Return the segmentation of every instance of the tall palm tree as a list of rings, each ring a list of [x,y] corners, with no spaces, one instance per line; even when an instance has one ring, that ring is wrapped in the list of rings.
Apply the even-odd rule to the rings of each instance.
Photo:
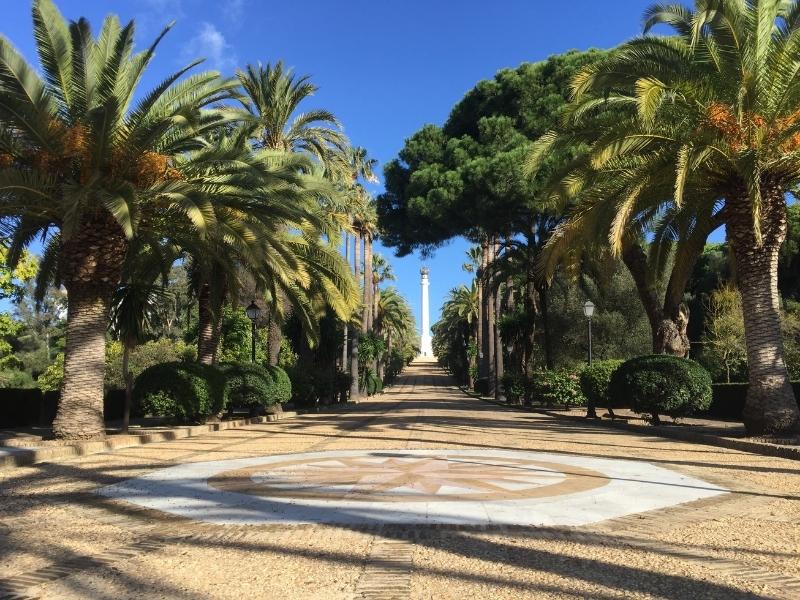
[[[473,281],[471,287],[461,286],[451,290],[443,308],[443,312],[447,318],[450,314],[466,323],[469,331],[468,346],[477,348],[478,320],[480,309],[477,284]],[[477,370],[476,355],[469,351],[467,357],[469,366],[468,383],[471,388],[474,384],[473,377]]]
[[[315,109],[299,113],[301,104],[318,90],[307,75],[298,76],[279,61],[273,65],[248,65],[244,71],[236,72],[244,93],[241,102],[250,114],[251,134],[255,147],[276,153],[276,160],[282,155],[301,154],[312,158],[324,166],[325,170],[332,173],[342,169],[341,155],[348,153],[349,144],[341,129],[340,123],[332,113],[323,109]],[[280,292],[272,301],[269,338],[270,352],[270,362],[276,363],[282,337],[279,316],[290,304]]]
[[[721,202],[727,236],[736,264],[737,284],[741,293],[747,345],[749,381],[744,417],[748,432],[755,434],[794,431],[800,427],[800,415],[788,377],[780,330],[780,298],[777,285],[778,252],[786,233],[786,194],[800,179],[800,91],[795,74],[800,68],[800,4],[795,0],[695,0],[694,10],[678,5],[654,5],[645,14],[645,36],[633,40],[577,76],[573,84],[575,100],[569,112],[567,132],[546,134],[535,147],[534,161],[561,139],[588,142],[591,169],[616,173],[626,186],[625,201],[621,203],[610,237],[614,251],[620,254],[632,219],[649,204],[654,214],[664,200],[699,215],[707,211],[690,208],[716,201]],[[671,27],[676,35],[658,37],[647,32],[657,24]],[[600,114],[609,107],[617,109],[613,119],[604,119]],[[673,189],[669,196],[650,194],[652,188]],[[573,175],[567,185],[575,185],[581,177]]]
[[[196,147],[196,137],[224,120],[232,109],[207,107],[227,97],[232,85],[211,71],[180,80],[199,60],[170,76],[148,94],[138,93],[138,85],[168,27],[148,49],[134,54],[134,22],[122,26],[114,15],[106,18],[96,38],[85,18],[68,24],[50,0],[33,1],[34,32],[42,76],[4,38],[0,38],[0,216],[5,234],[12,238],[8,261],[13,265],[31,241],[45,236],[61,280],[69,293],[65,372],[60,402],[53,426],[56,437],[73,439],[103,437],[103,369],[106,330],[110,297],[119,283],[128,245],[138,234],[165,232],[164,223],[189,222],[200,232],[208,226],[207,205],[171,166],[174,156]]]
[[[394,287],[388,287],[380,297],[376,314],[375,327],[375,334],[384,338],[386,345],[386,351],[377,364],[378,378],[385,379],[387,366],[394,356],[395,342],[410,338],[415,330],[415,326],[413,316],[407,303]]]
[[[341,197],[347,213],[347,226],[343,234],[345,253],[345,258],[349,260],[350,240],[350,232],[354,235],[354,242],[357,247],[360,243],[361,238],[354,230],[354,216],[361,212],[364,202],[364,196],[365,192],[360,180],[373,183],[378,181],[374,173],[377,161],[369,156],[367,150],[362,147],[349,147],[343,150],[335,150],[330,153],[326,171],[327,176],[340,187],[342,191]],[[349,321],[346,321],[343,326],[344,336],[342,354],[342,368],[346,369],[349,362],[348,358],[352,353],[352,348],[347,347],[351,337]]]
[[[477,319],[476,349],[477,353],[476,362],[477,374],[478,378],[487,376],[488,370],[486,360],[487,354],[486,350],[485,319],[486,315],[485,310],[484,289],[482,273],[482,266],[485,261],[485,255],[483,245],[481,244],[469,248],[466,252],[467,261],[462,264],[462,270],[469,273],[474,273],[477,290],[478,304],[479,307]]]
[[[378,253],[373,255],[372,266],[372,279],[373,293],[372,291],[373,305],[372,311],[373,317],[373,323],[378,318],[381,293],[380,285],[386,281],[394,281],[396,278],[394,274],[390,263],[386,260],[384,256]]]

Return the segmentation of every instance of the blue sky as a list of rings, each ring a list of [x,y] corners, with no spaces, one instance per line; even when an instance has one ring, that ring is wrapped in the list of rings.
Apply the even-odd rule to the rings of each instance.
[[[481,79],[491,78],[497,70],[573,49],[612,47],[639,33],[641,16],[651,0],[575,0],[563,3],[538,0],[453,1],[439,0],[391,2],[368,2],[361,0],[306,0],[302,2],[272,2],[261,0],[55,0],[67,18],[87,17],[96,29],[106,13],[114,12],[124,20],[136,19],[139,45],[148,44],[166,22],[178,21],[163,43],[144,84],[147,88],[194,57],[206,57],[210,66],[228,73],[248,63],[284,61],[302,74],[310,74],[320,90],[307,107],[324,107],[336,113],[354,144],[366,147],[382,165],[392,159],[408,137],[426,123],[443,123],[453,105]],[[470,278],[460,270],[467,244],[457,239],[426,261],[431,271],[431,322],[435,321],[448,290]],[[4,0],[2,31],[30,60],[35,60],[29,0]],[[391,259],[398,280],[396,284],[414,308],[419,324],[419,270],[422,264],[418,257],[393,258],[391,250],[377,249]]]

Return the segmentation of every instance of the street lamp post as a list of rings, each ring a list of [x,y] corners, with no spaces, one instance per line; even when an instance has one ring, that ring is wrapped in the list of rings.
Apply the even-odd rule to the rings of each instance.
[[[595,305],[588,299],[583,306],[583,310],[584,314],[587,319],[588,363],[591,368],[592,365],[592,319],[595,309]],[[587,401],[587,418],[596,418],[597,416],[593,400],[590,397]]]
[[[253,300],[245,310],[247,316],[251,321],[251,362],[255,363],[256,359],[256,322],[260,314],[261,310],[256,304]]]

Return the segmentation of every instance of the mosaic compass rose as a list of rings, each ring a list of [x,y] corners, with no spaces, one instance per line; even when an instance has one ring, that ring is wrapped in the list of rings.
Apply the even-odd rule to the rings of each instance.
[[[388,453],[374,452],[361,455],[306,458],[254,466],[223,472],[208,480],[209,485],[221,490],[270,497],[335,500],[405,502],[510,500],[560,495],[601,487],[609,481],[604,474],[590,469],[521,458],[439,453],[427,455],[410,455],[394,452]]]

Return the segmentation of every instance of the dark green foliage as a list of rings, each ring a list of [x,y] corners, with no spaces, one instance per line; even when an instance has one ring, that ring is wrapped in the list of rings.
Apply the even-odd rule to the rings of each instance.
[[[366,392],[368,396],[372,396],[383,391],[383,382],[372,370],[368,369],[365,374],[364,379],[363,388]]]
[[[578,373],[565,369],[556,370],[545,370],[534,372],[530,384],[532,386],[533,398],[535,402],[540,402],[549,406],[561,405],[565,407],[585,405],[586,399],[582,393]]]
[[[525,63],[515,69],[503,69],[491,80],[480,82],[455,106],[443,128],[428,124],[408,139],[396,159],[385,167],[386,193],[379,197],[377,206],[384,244],[395,248],[400,256],[417,249],[433,248],[458,235],[471,234],[477,226],[486,231],[522,230],[517,218],[527,220],[542,180],[532,181],[522,173],[522,167],[529,143],[556,125],[569,96],[570,81],[578,70],[603,55],[602,51],[591,50],[587,52],[570,52],[536,63]],[[555,153],[548,162],[548,169],[564,163],[566,153]]]
[[[708,409],[703,412],[703,416],[717,419],[741,421],[747,390],[750,384],[746,383],[715,383],[712,387],[712,402]],[[792,381],[792,385],[795,397],[800,407],[800,381]]]
[[[285,371],[279,367],[265,366],[253,363],[230,363],[222,366],[225,379],[225,396],[227,405],[233,407],[264,408],[276,404],[286,402],[291,398],[291,383]]]
[[[306,408],[334,402],[342,402],[346,401],[350,390],[351,378],[349,374],[339,371],[334,372],[331,368],[311,367],[304,367],[299,365],[286,369],[291,382],[291,399],[296,406]]]
[[[144,370],[135,380],[133,392],[133,402],[140,407],[142,414],[168,417],[182,423],[203,422],[210,416],[221,412],[224,407],[224,392],[225,382],[223,374],[218,367],[194,363],[173,362],[155,365]]]
[[[521,404],[524,399],[527,381],[524,374],[514,371],[508,371],[504,373],[502,381],[503,390],[507,402],[511,404]]]
[[[350,391],[352,384],[352,376],[348,373],[344,371],[337,371],[335,378],[335,388],[337,395],[336,399],[340,402],[345,402],[348,400]]]
[[[581,370],[579,378],[581,390],[590,405],[611,408],[615,407],[612,403],[612,398],[609,392],[609,387],[613,374],[624,361],[620,360],[604,360],[600,361],[594,361],[590,367],[588,365]]]
[[[787,206],[787,222],[788,226],[786,238],[781,248],[778,270],[779,289],[783,297],[795,300],[800,300],[800,204],[794,203]]]
[[[622,364],[613,375],[611,380],[610,393],[615,403],[630,407],[634,411],[652,415],[653,421],[658,423],[658,414],[664,414],[673,417],[683,417],[708,408],[712,398],[712,381],[707,371],[695,361],[667,355],[646,355],[629,360]]]
[[[482,396],[487,396],[489,393],[489,383],[487,377],[475,379],[474,387],[474,391],[478,394]]]

